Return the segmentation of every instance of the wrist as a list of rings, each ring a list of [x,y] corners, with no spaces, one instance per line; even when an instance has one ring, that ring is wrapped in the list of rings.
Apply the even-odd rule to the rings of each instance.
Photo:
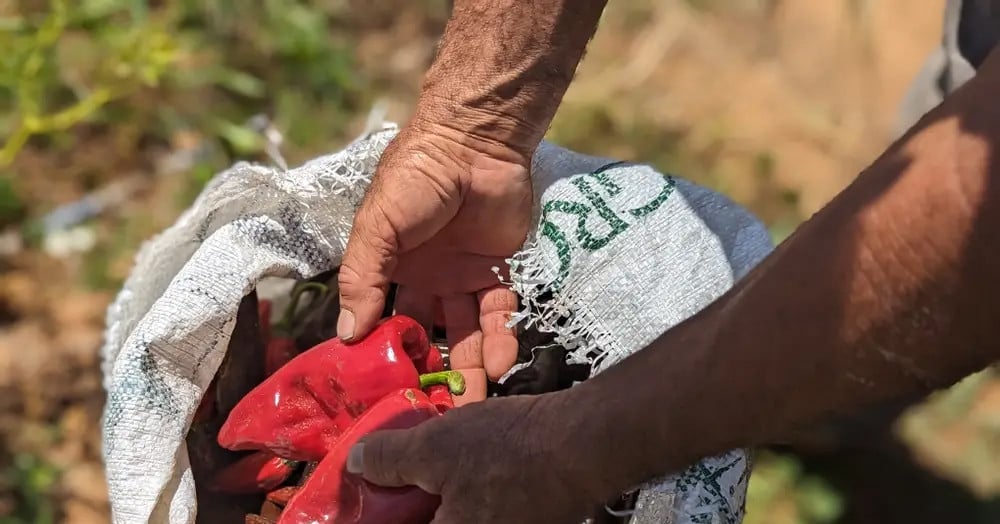
[[[537,395],[538,405],[534,413],[538,417],[534,425],[548,428],[538,436],[553,458],[550,465],[565,484],[572,487],[579,507],[589,509],[608,500],[624,491],[616,482],[608,478],[608,469],[614,466],[621,453],[620,446],[627,437],[620,434],[610,434],[605,427],[609,421],[593,414],[601,409],[602,399],[593,394],[590,388],[584,388],[585,383],[578,386],[552,393]],[[578,475],[580,471],[601,472],[593,475]]]
[[[455,1],[452,17],[447,26],[434,61],[424,80],[414,122],[429,122],[452,130],[456,141],[502,155],[514,152],[526,166],[546,131],[564,94],[574,75],[587,43],[595,30],[606,0],[551,0],[527,2],[517,0]]]
[[[528,167],[532,156],[544,133],[544,129],[539,130],[530,123],[514,115],[486,110],[449,99],[437,97],[432,93],[424,93],[408,126],[415,132],[444,139],[465,155],[464,161],[471,165],[475,156],[481,155],[497,160]]]
[[[602,496],[607,499],[686,466],[704,456],[722,450],[723,437],[729,437],[724,418],[711,409],[721,403],[721,392],[706,391],[704,380],[724,366],[712,365],[712,347],[716,342],[717,326],[725,313],[723,308],[711,307],[671,329],[647,347],[573,389],[573,405],[587,407],[578,414],[586,424],[580,438],[596,467],[600,467]]]

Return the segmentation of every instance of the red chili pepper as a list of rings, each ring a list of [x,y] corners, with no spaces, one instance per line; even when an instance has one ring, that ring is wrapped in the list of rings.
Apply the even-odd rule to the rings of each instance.
[[[454,407],[454,402],[452,397],[452,393],[449,387],[445,385],[436,385],[423,388],[441,414]],[[440,350],[433,346],[431,346],[426,362],[427,372],[432,372],[443,371],[445,368],[444,360]]]
[[[426,391],[427,395],[439,412],[443,414],[454,407],[454,403],[451,392],[448,387],[440,385],[430,387]]]
[[[421,373],[429,373],[446,370],[446,368],[443,356],[440,350],[435,346],[431,345],[429,349],[426,357],[423,361],[423,369],[420,369]]]
[[[440,415],[433,402],[421,391],[413,387],[394,391],[375,404],[356,421],[340,438],[330,452],[319,464],[312,476],[292,498],[282,512],[279,524],[301,524],[319,522],[331,524],[426,524],[432,519],[440,501],[439,497],[425,492],[416,487],[386,488],[369,483],[359,476],[346,472],[346,463],[351,447],[364,436],[376,430],[409,428]]]
[[[242,458],[220,470],[213,477],[209,485],[210,490],[223,493],[234,494],[249,494],[266,492],[275,489],[290,476],[298,465],[297,462],[278,457],[269,452],[259,451]]]
[[[391,391],[419,385],[418,371],[426,370],[431,350],[425,331],[417,322],[407,317],[395,316],[381,322],[369,336],[349,346],[336,339],[331,339],[300,354],[246,395],[233,409],[217,435],[220,446],[233,450],[268,449],[282,457],[297,460],[322,460],[338,436],[372,405]]]

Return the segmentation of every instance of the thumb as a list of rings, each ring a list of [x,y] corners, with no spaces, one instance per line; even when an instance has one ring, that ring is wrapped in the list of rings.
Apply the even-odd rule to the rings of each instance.
[[[413,466],[412,455],[406,451],[407,438],[413,434],[404,430],[384,430],[370,434],[351,448],[346,465],[348,472],[360,475],[366,480],[374,484],[387,487],[397,487],[419,485],[426,490],[424,479],[417,476],[422,469]]]
[[[380,318],[383,311],[391,278],[396,266],[398,254],[398,244],[397,235],[374,198],[366,198],[357,212],[338,275],[341,312],[337,324],[337,336],[345,341],[359,339],[371,331]]]

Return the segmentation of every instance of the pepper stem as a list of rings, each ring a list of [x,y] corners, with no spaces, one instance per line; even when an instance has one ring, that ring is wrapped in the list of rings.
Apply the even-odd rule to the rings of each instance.
[[[419,385],[421,389],[436,385],[447,385],[451,394],[456,395],[462,395],[465,391],[466,386],[464,377],[459,371],[451,370],[423,374],[419,376]]]
[[[295,317],[298,307],[302,295],[309,291],[315,292],[318,296],[317,299],[321,299],[329,290],[328,286],[319,282],[306,282],[296,285],[291,294],[290,301],[281,318],[275,327],[280,330],[291,331],[296,319]]]

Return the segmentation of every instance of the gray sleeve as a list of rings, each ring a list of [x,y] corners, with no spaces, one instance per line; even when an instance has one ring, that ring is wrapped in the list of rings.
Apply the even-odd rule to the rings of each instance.
[[[974,76],[976,68],[1000,40],[1000,0],[947,0],[945,11],[942,43],[928,58],[903,100],[894,130],[896,136],[902,134],[927,112],[941,102],[945,96]]]

